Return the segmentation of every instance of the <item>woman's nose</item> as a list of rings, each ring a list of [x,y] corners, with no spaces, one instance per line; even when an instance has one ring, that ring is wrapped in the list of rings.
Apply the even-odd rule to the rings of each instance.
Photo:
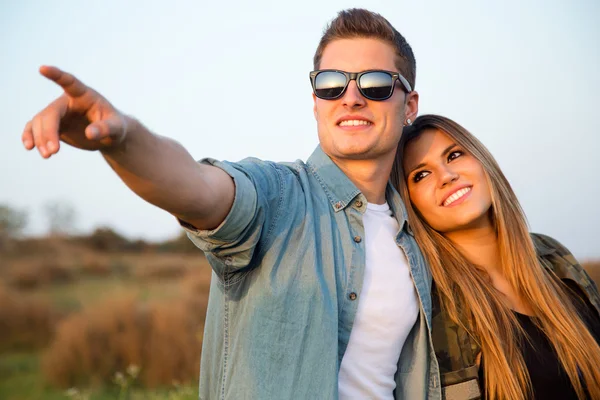
[[[459,176],[459,174],[451,168],[447,166],[441,170],[440,177],[440,187],[444,187],[458,180]]]

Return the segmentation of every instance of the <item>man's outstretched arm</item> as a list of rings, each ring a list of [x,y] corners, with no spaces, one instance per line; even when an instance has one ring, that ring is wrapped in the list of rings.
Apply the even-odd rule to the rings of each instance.
[[[136,120],[121,113],[101,95],[84,84],[72,75],[53,67],[40,67],[41,74],[61,86],[65,92],[26,124],[22,137],[25,148],[29,150],[36,148],[45,159],[59,152],[61,141],[83,150],[99,150],[109,164],[131,190],[144,199],[199,229],[211,229],[216,227],[224,220],[232,205],[235,193],[234,183],[227,173],[216,167],[200,164],[176,141],[152,133]]]

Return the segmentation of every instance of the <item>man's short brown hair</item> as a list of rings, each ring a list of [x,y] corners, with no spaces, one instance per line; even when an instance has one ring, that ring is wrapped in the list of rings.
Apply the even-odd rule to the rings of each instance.
[[[379,39],[392,45],[396,53],[396,65],[398,71],[407,79],[414,91],[416,76],[416,62],[412,49],[403,36],[393,27],[390,22],[379,14],[363,9],[358,9],[357,8],[344,10],[339,12],[336,18],[331,21],[326,28],[315,53],[313,61],[315,71],[319,68],[324,49],[331,42],[338,39],[365,38],[372,38]],[[361,72],[359,71],[348,71],[351,72]]]

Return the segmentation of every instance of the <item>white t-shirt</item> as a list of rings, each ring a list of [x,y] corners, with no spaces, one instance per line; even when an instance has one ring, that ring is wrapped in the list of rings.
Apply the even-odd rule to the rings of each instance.
[[[346,352],[341,363],[338,382],[340,399],[393,399],[393,392],[396,386],[394,378],[400,354],[405,341],[417,318],[419,309],[416,291],[411,277],[408,262],[403,251],[394,241],[399,229],[398,223],[387,204],[379,205],[369,203],[363,217],[366,254],[366,262],[363,286],[358,298],[358,307]]]

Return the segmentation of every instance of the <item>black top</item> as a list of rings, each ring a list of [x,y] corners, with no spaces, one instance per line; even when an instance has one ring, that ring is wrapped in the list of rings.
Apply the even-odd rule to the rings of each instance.
[[[522,340],[522,350],[525,364],[530,376],[533,391],[535,399],[579,400],[565,370],[560,363],[546,335],[535,325],[533,317],[515,312],[518,321],[530,340]],[[581,291],[572,281],[563,281],[580,296],[573,296],[574,304],[596,341],[600,344],[600,317],[585,295]],[[482,358],[479,371],[479,378],[483,396],[485,398],[483,378],[483,356]]]

